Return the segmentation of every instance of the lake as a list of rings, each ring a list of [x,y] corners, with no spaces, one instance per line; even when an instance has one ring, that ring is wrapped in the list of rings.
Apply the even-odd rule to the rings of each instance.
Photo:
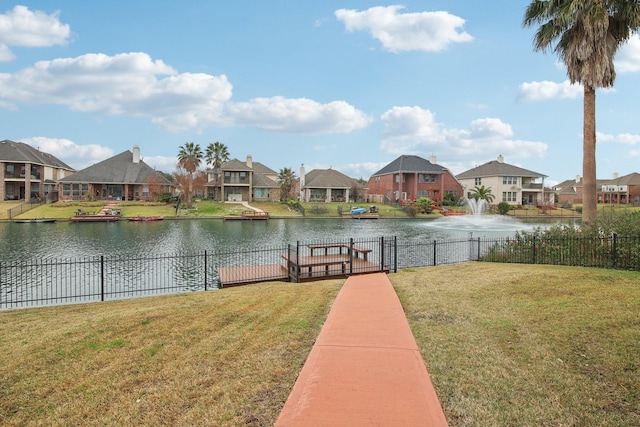
[[[509,217],[488,216],[480,218],[469,216],[459,216],[434,219],[385,219],[365,220],[343,219],[271,219],[267,221],[225,221],[220,219],[168,220],[156,222],[131,222],[124,220],[114,223],[70,223],[61,221],[54,223],[0,223],[0,238],[5,244],[0,246],[0,261],[73,258],[101,255],[117,255],[130,256],[160,254],[172,254],[226,248],[256,248],[319,240],[339,240],[364,237],[395,236],[399,239],[428,241],[466,238],[471,234],[475,237],[503,237],[512,236],[519,230],[530,230],[544,224],[525,222]]]

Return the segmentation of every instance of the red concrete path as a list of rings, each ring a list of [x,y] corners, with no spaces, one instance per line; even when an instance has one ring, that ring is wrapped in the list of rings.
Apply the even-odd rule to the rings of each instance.
[[[447,422],[399,300],[387,276],[383,272],[349,277],[339,293],[311,352],[275,425],[284,426],[448,426]]]

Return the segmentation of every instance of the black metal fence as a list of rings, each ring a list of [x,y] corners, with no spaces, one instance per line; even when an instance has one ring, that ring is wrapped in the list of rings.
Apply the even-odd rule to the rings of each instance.
[[[244,283],[274,280],[297,281],[378,271],[394,272],[403,268],[433,266],[474,261],[569,265],[640,270],[640,236],[614,236],[591,238],[543,239],[539,237],[497,238],[474,238],[440,241],[400,241],[395,237],[302,242],[285,246],[274,246],[257,249],[244,249],[138,257],[105,256],[77,259],[0,262],[0,309],[101,301],[174,293],[209,290]]]

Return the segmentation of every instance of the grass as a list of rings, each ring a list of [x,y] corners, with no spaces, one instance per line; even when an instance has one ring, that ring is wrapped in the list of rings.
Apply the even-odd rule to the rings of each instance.
[[[198,425],[249,426],[272,425],[280,412],[343,280],[299,284],[269,283],[205,292],[103,303],[0,312],[0,425]],[[451,426],[640,426],[640,273],[572,267],[471,263],[460,265],[404,270],[390,275]]]
[[[640,273],[567,267],[473,263],[458,266],[405,270],[390,276],[399,295],[448,419],[452,426],[540,426],[544,425],[581,426],[640,426]]]
[[[54,425],[227,425],[273,425],[310,350],[342,281],[333,280],[306,284],[273,283],[207,292],[104,303],[0,312],[0,424],[4,426]]]

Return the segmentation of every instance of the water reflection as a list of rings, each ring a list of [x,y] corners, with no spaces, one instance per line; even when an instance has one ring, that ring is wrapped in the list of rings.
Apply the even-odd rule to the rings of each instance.
[[[459,216],[441,218],[434,220],[396,219],[361,220],[343,219],[272,219],[268,221],[180,220],[156,222],[132,222],[71,224],[66,222],[43,224],[24,224],[8,223],[0,224],[0,237],[5,244],[0,245],[0,261],[39,259],[77,258],[104,255],[116,255],[130,257],[142,257],[146,255],[177,254],[230,249],[253,249],[290,243],[332,239],[366,238],[384,236],[395,236],[406,241],[427,240],[442,240],[467,237],[470,231],[475,236],[500,237],[514,235],[517,230],[531,229],[542,224],[523,223],[512,218],[498,217],[483,217],[481,223],[471,221],[471,217]],[[189,276],[193,267],[183,266],[181,274]]]

